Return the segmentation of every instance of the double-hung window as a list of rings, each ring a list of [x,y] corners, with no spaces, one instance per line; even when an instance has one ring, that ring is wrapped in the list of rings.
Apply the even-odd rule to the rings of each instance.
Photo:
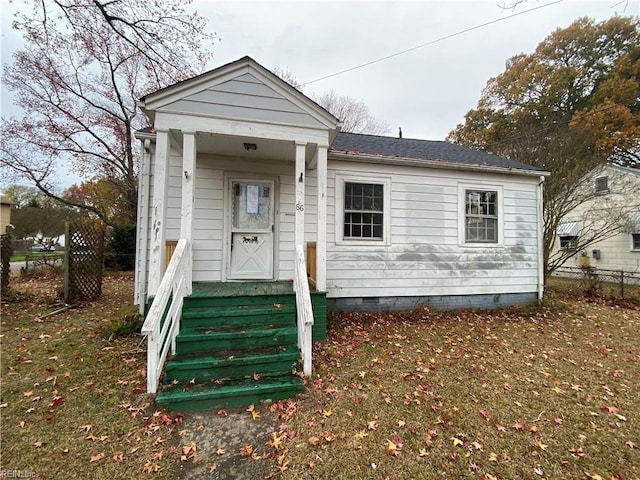
[[[381,240],[383,237],[384,219],[384,188],[383,184],[367,183],[344,182],[344,239],[368,239]]]
[[[631,236],[632,250],[640,250],[640,233],[632,233]]]
[[[336,219],[335,230],[337,243],[362,245],[371,244],[388,244],[390,237],[391,204],[390,200],[391,178],[354,174],[336,173]]]
[[[499,212],[498,191],[473,189],[465,189],[465,219],[464,226],[465,234],[464,238],[466,243],[498,243],[499,239]]]

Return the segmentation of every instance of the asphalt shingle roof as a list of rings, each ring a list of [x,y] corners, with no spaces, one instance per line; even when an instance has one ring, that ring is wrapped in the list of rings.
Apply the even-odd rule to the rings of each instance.
[[[330,147],[330,151],[352,154],[360,154],[383,157],[412,159],[474,167],[484,167],[504,169],[515,169],[536,172],[545,172],[542,169],[526,164],[495,155],[443,141],[436,141],[357,134],[340,132],[335,139]]]

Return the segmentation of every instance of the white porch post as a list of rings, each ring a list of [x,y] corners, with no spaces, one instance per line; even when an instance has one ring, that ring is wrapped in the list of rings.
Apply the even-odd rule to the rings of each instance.
[[[149,275],[147,262],[149,257],[148,252],[149,227],[150,223],[150,192],[151,170],[151,158],[150,149],[151,143],[150,139],[146,138],[141,142],[141,170],[139,174],[138,195],[138,219],[136,245],[135,298],[139,306],[139,314],[144,315],[146,311],[148,295],[148,281]]]
[[[185,295],[190,295],[192,292],[192,277],[193,257],[192,248],[193,226],[194,204],[196,173],[197,142],[195,131],[183,131],[182,192],[181,217],[180,238],[184,238],[188,241],[189,247],[185,265]]]
[[[305,229],[304,225],[305,217],[304,213],[305,207],[305,189],[306,173],[305,169],[306,155],[306,143],[296,141],[295,174],[295,239],[295,274],[298,334],[298,346],[301,351],[304,376],[310,377],[312,372],[312,337],[313,315],[308,286],[308,279],[304,278],[305,266],[304,237]]]
[[[302,143],[296,142],[295,176],[295,190],[296,194],[295,199],[295,235],[294,240],[296,246],[299,245],[304,247],[304,222],[305,194],[305,188],[306,174],[305,169],[306,143]]]
[[[317,228],[316,251],[316,289],[321,292],[326,292],[326,226],[327,216],[326,212],[327,206],[327,153],[328,147],[319,145],[317,152]]]
[[[151,241],[149,287],[148,292],[150,296],[155,296],[164,273],[165,242],[166,236],[166,212],[169,158],[170,149],[169,130],[156,130],[156,143],[155,162],[153,174],[153,196],[151,234]]]

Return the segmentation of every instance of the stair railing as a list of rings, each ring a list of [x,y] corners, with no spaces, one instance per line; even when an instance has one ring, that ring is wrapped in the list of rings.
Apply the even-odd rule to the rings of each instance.
[[[156,393],[160,376],[169,350],[175,355],[175,339],[179,331],[180,316],[184,297],[187,292],[187,279],[190,278],[186,269],[189,268],[190,246],[186,239],[180,239],[172,256],[142,327],[141,333],[147,337],[147,393]]]
[[[294,289],[296,296],[298,337],[298,346],[301,352],[303,367],[303,372],[305,376],[310,377],[312,372],[312,332],[314,321],[312,306],[303,247],[300,245],[296,245],[296,259],[294,285]]]

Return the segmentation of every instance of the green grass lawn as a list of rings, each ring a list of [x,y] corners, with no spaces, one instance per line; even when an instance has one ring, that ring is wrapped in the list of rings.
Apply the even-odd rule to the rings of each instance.
[[[10,261],[13,262],[23,262],[28,258],[30,262],[33,261],[40,261],[50,259],[56,259],[64,257],[64,251],[53,251],[51,252],[38,252],[18,253],[12,254]]]
[[[314,347],[314,373],[304,394],[261,410],[262,416],[279,416],[276,453],[273,459],[253,460],[249,455],[239,461],[272,461],[277,478],[341,478],[402,479],[431,478],[640,479],[640,305],[599,300],[589,301],[575,292],[550,292],[544,307],[486,312],[435,313],[424,309],[405,314],[335,314],[330,317],[328,340]],[[107,275],[102,299],[44,317],[61,307],[57,296],[63,281],[58,277],[12,277],[13,294],[3,301],[1,323],[1,470],[31,472],[39,478],[60,479],[176,478],[182,454],[180,414],[155,411],[152,397],[145,393],[145,343],[139,335],[108,340],[109,324],[131,314],[132,274]],[[205,459],[215,458],[217,453],[197,451]],[[262,451],[265,445],[251,445]]]

